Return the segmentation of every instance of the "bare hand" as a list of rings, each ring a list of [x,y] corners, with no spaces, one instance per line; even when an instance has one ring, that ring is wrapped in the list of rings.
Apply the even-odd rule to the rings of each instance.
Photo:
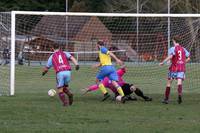
[[[119,60],[117,60],[117,64],[119,64],[121,66],[124,64],[123,61]]]
[[[83,94],[81,95],[84,95],[89,92],[89,88],[85,88],[83,89],[82,90]]]
[[[98,68],[99,66],[99,64],[94,64],[93,63],[92,68]]]
[[[158,66],[163,66],[165,64],[162,62],[158,64],[160,65]]]

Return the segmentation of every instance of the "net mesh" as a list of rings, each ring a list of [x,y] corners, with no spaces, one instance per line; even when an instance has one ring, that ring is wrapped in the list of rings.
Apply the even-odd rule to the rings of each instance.
[[[0,13],[0,95],[7,95],[9,94],[9,90],[10,74],[10,69],[9,65],[10,59],[10,50],[9,52],[10,46],[10,39],[11,31],[10,33],[11,21],[11,17],[10,13]]]
[[[81,69],[79,72],[74,72],[74,77],[71,83],[72,88],[77,88],[77,92],[82,88],[94,83],[97,70],[91,70],[90,65],[98,62],[98,55],[96,51],[96,43],[99,39],[103,39],[106,43],[106,46],[109,50],[118,51],[115,55],[125,62],[128,68],[128,72],[124,77],[126,81],[134,84],[142,88],[148,93],[162,93],[165,87],[165,80],[167,76],[167,66],[160,68],[157,63],[164,59],[168,54],[168,17],[139,17],[138,19],[135,17],[120,17],[78,16],[38,15],[16,15],[16,84],[16,88],[26,88],[17,90],[16,93],[23,93],[27,92],[27,89],[31,92],[36,92],[32,89],[37,81],[39,89],[47,91],[45,88],[55,86],[53,72],[49,74],[49,78],[44,79],[41,81],[39,76],[41,65],[44,65],[51,53],[52,46],[59,44],[65,50],[71,52],[78,59]],[[191,52],[191,63],[187,64],[187,68],[186,79],[184,85],[184,90],[190,92],[198,92],[197,89],[200,84],[199,79],[199,71],[200,53],[199,34],[200,18],[178,18],[174,17],[170,19],[170,36],[179,35],[182,37],[182,45]],[[1,30],[1,45],[3,46],[4,31],[7,36],[10,36],[10,30],[9,32],[5,30]],[[8,27],[10,26],[10,19],[8,16],[7,20],[4,18],[1,23],[9,22]],[[54,81],[42,87],[44,81]],[[4,72],[5,67],[1,66],[1,73]],[[10,45],[7,41],[6,46]],[[2,29],[4,27],[0,25]]]

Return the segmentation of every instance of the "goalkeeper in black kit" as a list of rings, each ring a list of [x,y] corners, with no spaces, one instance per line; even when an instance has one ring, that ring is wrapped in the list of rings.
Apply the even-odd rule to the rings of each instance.
[[[141,97],[146,101],[152,101],[152,98],[149,97],[144,95],[142,91],[138,88],[133,85],[134,84],[125,83],[125,84],[121,86],[123,91],[125,95],[127,100],[137,100],[137,98],[133,96],[130,95],[134,92],[137,96]],[[119,94],[115,93],[117,97],[117,95]]]

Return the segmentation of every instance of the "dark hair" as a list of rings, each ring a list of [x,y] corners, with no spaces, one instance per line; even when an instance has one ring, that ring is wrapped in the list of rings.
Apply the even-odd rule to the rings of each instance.
[[[56,44],[52,47],[55,49],[60,49],[60,45]]]
[[[181,37],[177,35],[173,37],[173,40],[177,43],[181,43]]]
[[[97,42],[98,45],[103,46],[104,46],[104,42],[101,40]]]

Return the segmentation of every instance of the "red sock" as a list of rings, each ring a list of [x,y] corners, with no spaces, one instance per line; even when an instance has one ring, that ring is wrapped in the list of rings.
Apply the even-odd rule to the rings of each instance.
[[[69,96],[73,95],[67,87],[64,87],[63,89],[64,93],[68,95]]]
[[[178,95],[181,96],[182,96],[182,85],[178,85]]]
[[[166,87],[165,94],[165,99],[167,99],[168,101],[170,92],[170,87]]]
[[[68,94],[69,90],[65,87],[64,86],[63,90],[65,94]]]
[[[66,101],[64,92],[60,92],[59,95],[60,100],[64,103],[62,104],[66,104]]]

